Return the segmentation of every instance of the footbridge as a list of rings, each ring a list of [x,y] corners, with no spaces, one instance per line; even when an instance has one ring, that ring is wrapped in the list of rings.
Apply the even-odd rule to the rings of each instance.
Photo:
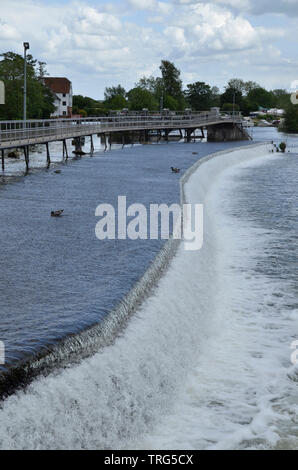
[[[67,118],[63,119],[34,120],[20,121],[0,121],[0,149],[2,157],[2,167],[4,171],[4,150],[21,148],[24,150],[26,165],[29,169],[29,152],[30,146],[40,144],[46,145],[47,155],[47,162],[50,163],[49,142],[59,141],[63,142],[63,152],[68,158],[66,140],[71,138],[75,146],[75,153],[79,154],[81,150],[82,137],[90,136],[91,146],[90,153],[94,152],[93,135],[100,135],[106,146],[106,140],[114,134],[123,135],[128,132],[144,132],[145,139],[149,139],[150,132],[157,132],[167,140],[170,133],[178,130],[182,138],[190,141],[195,130],[200,129],[203,137],[204,129],[208,129],[208,140],[212,141],[237,140],[245,140],[249,138],[242,126],[242,117],[240,113],[221,115],[217,112],[208,111],[195,114],[155,115],[137,115],[71,119]]]

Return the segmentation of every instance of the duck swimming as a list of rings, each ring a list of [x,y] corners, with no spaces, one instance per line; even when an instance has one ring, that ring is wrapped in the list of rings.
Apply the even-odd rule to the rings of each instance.
[[[180,169],[175,167],[171,167],[172,172],[177,173],[181,172],[180,171]]]
[[[65,210],[58,210],[54,211],[51,211],[51,215],[52,217],[56,217],[61,216],[64,211]]]

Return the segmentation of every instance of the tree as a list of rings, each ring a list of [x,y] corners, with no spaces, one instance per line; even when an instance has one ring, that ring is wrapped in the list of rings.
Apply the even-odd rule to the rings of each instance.
[[[139,81],[135,84],[135,88],[141,88],[150,92],[152,95],[156,95],[156,94],[163,85],[162,83],[162,79],[159,77],[156,78],[152,76],[148,77],[144,76],[139,79]]]
[[[245,89],[245,83],[242,79],[234,78],[232,79],[230,79],[227,85],[226,89],[232,89],[242,94],[244,93]]]
[[[283,130],[290,133],[298,133],[298,105],[294,105],[290,103],[286,109],[285,113],[283,126]]]
[[[105,88],[104,97],[106,102],[107,102],[117,96],[122,96],[124,99],[126,96],[126,92],[124,88],[119,84],[118,86],[107,87]]]
[[[244,82],[244,94],[247,95],[253,90],[256,88],[259,88],[260,86],[259,84],[253,81],[246,81],[248,82]]]
[[[177,100],[171,96],[166,94],[163,98],[163,107],[173,111],[181,110],[181,103]]]
[[[175,100],[180,100],[183,98],[182,89],[182,81],[180,78],[180,71],[175,67],[174,63],[162,59],[160,68],[162,76],[164,90],[165,94],[172,96]]]
[[[221,109],[222,109],[222,111],[230,112],[235,111],[240,111],[240,106],[238,104],[228,103],[224,103]]]
[[[271,108],[273,107],[275,103],[274,94],[261,87],[260,87],[252,89],[248,94],[247,97],[250,101],[255,103],[258,104],[258,107],[267,108]]]
[[[154,110],[158,110],[159,106],[158,101],[154,98],[153,94],[146,89],[140,87],[136,87],[127,92],[127,96],[129,104],[129,108],[133,110],[142,110],[144,107],[151,111]]]
[[[273,93],[275,100],[275,107],[282,109],[283,109],[287,108],[290,102],[290,95],[287,90],[283,89],[276,89],[271,93]]]
[[[213,103],[213,99],[214,95],[210,86],[203,82],[197,82],[187,85],[187,89],[184,93],[186,99],[188,103],[194,110],[199,111],[209,110]]]
[[[6,89],[6,105],[0,107],[0,119],[23,119],[23,97],[24,75],[24,59],[21,55],[10,52],[0,54],[1,59],[0,64],[0,79],[4,81]],[[51,113],[53,113],[55,109],[53,93],[45,86],[42,80],[46,74],[45,63],[33,59],[32,55],[28,53],[27,58],[27,110],[28,118],[38,119],[45,118],[49,118]]]
[[[119,84],[118,86],[106,87],[105,90],[104,95],[105,99],[104,103],[105,107],[110,108],[108,109],[119,110],[125,108],[127,105],[126,96],[126,92],[124,88]]]
[[[227,86],[225,89],[225,91],[221,96],[220,101],[221,107],[226,103],[234,103],[238,105],[241,109],[242,103],[242,92],[235,88]]]
[[[236,90],[242,94],[242,95],[246,95],[252,90],[261,86],[256,83],[257,82],[251,81],[247,81],[246,83],[243,79],[233,78],[235,79],[230,79],[228,83],[227,88],[231,88]]]

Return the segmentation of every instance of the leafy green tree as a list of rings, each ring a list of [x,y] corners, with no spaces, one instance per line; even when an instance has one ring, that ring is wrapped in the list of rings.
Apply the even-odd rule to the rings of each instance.
[[[260,87],[260,86],[257,82],[251,81],[246,81],[248,82],[244,82],[244,88],[243,92],[246,96],[247,95],[253,90]]]
[[[224,103],[221,109],[222,109],[222,111],[230,112],[235,111],[240,111],[240,106],[237,104],[234,105],[233,103]]]
[[[275,107],[282,109],[283,109],[287,108],[290,102],[290,93],[288,93],[288,91],[284,89],[276,89],[271,93],[273,93],[275,101]]]
[[[298,133],[298,105],[294,105],[290,103],[286,109],[285,113],[283,126],[283,130],[290,133]]]
[[[24,75],[24,59],[21,55],[10,52],[0,54],[0,79],[4,81],[6,90],[6,105],[0,107],[0,118],[11,120],[23,118],[23,97]],[[46,74],[45,63],[33,59],[32,55],[28,53],[27,58],[27,112],[28,118],[38,119],[43,118],[49,118],[51,113],[55,111],[54,97],[51,91],[43,84],[43,79]]]
[[[126,91],[120,84],[117,86],[107,87],[105,88],[104,97],[106,102],[108,102],[117,96],[122,96],[124,99],[126,96]]]
[[[248,94],[247,97],[250,101],[255,103],[258,104],[258,107],[268,108],[272,108],[275,104],[275,101],[273,92],[268,91],[261,87],[260,87],[252,89]]]
[[[92,108],[96,106],[97,102],[93,99],[92,98],[80,95],[74,95],[73,98],[73,107],[81,109]]]
[[[154,110],[158,110],[159,104],[157,100],[156,100],[151,92],[144,88],[139,87],[135,87],[128,92],[127,95],[130,110],[142,110],[144,107],[151,111]]]
[[[135,84],[135,88],[141,88],[150,92],[152,95],[157,96],[157,94],[160,94],[160,90],[162,89],[163,85],[162,78],[160,77],[156,77],[156,78],[152,76],[148,77],[144,76],[139,79],[139,81]]]
[[[125,89],[119,84],[118,86],[106,87],[104,94],[105,99],[104,104],[105,107],[109,109],[118,110],[125,108],[127,106],[126,93]]]
[[[213,94],[212,90],[210,86],[204,82],[199,82],[199,81],[192,84],[187,84],[187,90],[184,92],[186,100],[193,110],[200,111],[209,110],[213,103]]]
[[[160,68],[162,76],[164,91],[165,94],[171,96],[175,99],[179,101],[183,97],[182,90],[182,81],[180,77],[180,72],[173,63],[162,59]]]
[[[181,110],[181,106],[180,102],[171,96],[166,94],[163,99],[163,107],[168,109],[172,111],[176,111]]]
[[[225,89],[225,92],[221,95],[220,102],[222,108],[225,103],[234,103],[238,105],[241,109],[242,103],[242,92],[238,89],[231,87],[227,86]]]

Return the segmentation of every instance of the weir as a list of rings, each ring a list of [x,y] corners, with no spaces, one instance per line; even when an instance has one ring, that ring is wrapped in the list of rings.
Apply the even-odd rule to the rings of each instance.
[[[20,393],[4,402],[0,415],[3,431],[1,435],[1,447],[9,447],[10,443],[22,448],[112,448],[125,448],[149,430],[164,416],[171,412],[176,393],[186,381],[189,373],[196,364],[204,336],[208,337],[212,323],[213,303],[216,299],[218,271],[210,260],[210,256],[216,256],[213,241],[214,232],[212,222],[207,220],[207,234],[206,243],[202,250],[190,255],[178,248],[178,254],[157,287],[153,295],[141,306],[142,300],[148,296],[148,288],[155,285],[160,276],[160,267],[167,267],[175,251],[169,250],[169,245],[165,246],[167,250],[141,280],[136,289],[108,319],[101,331],[96,327],[70,339],[52,359],[63,357],[69,361],[72,352],[95,353],[90,357],[48,378],[34,381],[26,394]],[[259,155],[269,154],[266,146],[253,146],[248,149],[237,149],[210,155],[198,162],[186,173],[181,184],[183,189],[181,201],[191,202],[190,196],[194,193],[194,199],[205,201],[214,179],[229,166]],[[106,336],[109,348],[100,349],[100,338],[103,332]],[[125,334],[119,336],[123,323],[127,326]],[[139,313],[126,323],[131,316],[132,310]],[[199,167],[199,172],[194,179],[189,179]],[[13,420],[13,427],[8,424]]]

